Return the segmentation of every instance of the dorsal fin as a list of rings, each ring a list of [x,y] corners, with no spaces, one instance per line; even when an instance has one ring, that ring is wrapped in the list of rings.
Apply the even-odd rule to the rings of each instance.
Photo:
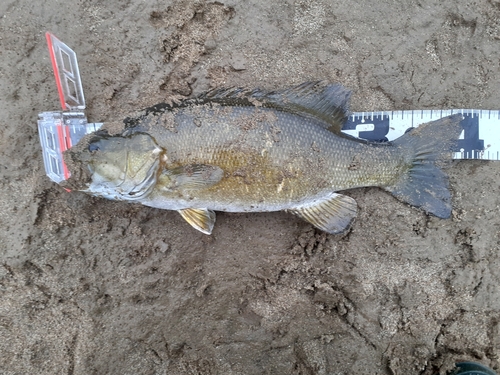
[[[341,132],[342,127],[347,118],[351,92],[339,84],[329,84],[323,81],[314,81],[301,84],[287,89],[274,91],[259,89],[237,88],[220,88],[209,91],[195,98],[176,101],[169,103],[161,103],[145,109],[137,117],[127,117],[124,121],[127,128],[136,126],[148,116],[158,114],[175,109],[199,104],[216,103],[223,106],[260,106],[307,116],[312,116],[322,121],[325,128],[342,137],[350,137]]]
[[[222,105],[237,106],[260,106],[305,115],[309,115],[322,120],[324,123],[324,127],[338,135],[343,135],[341,129],[348,115],[348,110],[350,95],[350,91],[338,84],[329,84],[323,81],[316,81],[314,82],[307,82],[287,89],[276,91],[270,91],[259,89],[252,90],[241,88],[216,89],[203,94],[196,99],[203,103],[214,102]]]

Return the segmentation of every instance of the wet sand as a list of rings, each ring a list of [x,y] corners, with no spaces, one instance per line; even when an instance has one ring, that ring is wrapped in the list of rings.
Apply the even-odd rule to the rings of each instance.
[[[446,371],[457,360],[475,360],[499,370],[500,338],[500,219],[500,162],[456,161],[448,168],[453,196],[453,216],[446,221],[432,217],[373,187],[346,192],[359,203],[359,216],[346,236],[329,236],[287,213],[236,214],[218,213],[213,235],[207,236],[195,231],[175,212],[94,198],[77,192],[69,193],[45,177],[36,123],[37,113],[60,108],[44,35],[49,29],[77,52],[87,103],[88,121],[115,121],[174,95],[188,97],[215,87],[245,86],[277,89],[312,80],[338,82],[353,90],[352,111],[458,108],[500,108],[500,3],[496,1],[371,1],[240,1],[98,1],[62,2],[51,0],[38,4],[24,0],[4,0],[0,5],[0,85],[2,89],[0,135],[0,374],[432,374]]]

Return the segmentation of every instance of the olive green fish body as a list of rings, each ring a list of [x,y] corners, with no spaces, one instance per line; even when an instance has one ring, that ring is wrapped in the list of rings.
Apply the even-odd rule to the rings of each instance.
[[[329,131],[316,119],[266,108],[244,107],[204,109],[207,113],[199,119],[194,114],[199,108],[178,111],[173,118],[176,130],[162,126],[162,117],[173,114],[162,115],[150,121],[154,124],[144,125],[138,128],[151,135],[165,151],[167,158],[164,168],[171,170],[179,167],[195,165],[215,166],[224,171],[224,175],[217,184],[197,189],[186,188],[168,189],[169,178],[160,178],[156,187],[144,204],[170,209],[178,209],[192,207],[208,207],[214,210],[238,212],[251,211],[274,211],[290,209],[306,202],[326,197],[333,192],[363,186],[381,186],[391,184],[405,168],[404,150],[389,147],[368,145],[340,137]]]
[[[389,144],[369,144],[344,135],[340,130],[346,118],[349,94],[342,86],[315,82],[304,84],[287,90],[272,92],[234,89],[211,92],[198,98],[173,105],[162,104],[151,108],[136,118],[126,118],[126,128],[117,135],[99,131],[88,142],[88,146],[70,151],[71,160],[91,175],[85,192],[111,199],[135,201],[153,207],[176,210],[197,230],[210,234],[215,221],[215,211],[239,212],[287,210],[329,233],[343,232],[356,216],[357,205],[354,199],[336,192],[362,186],[380,186],[399,199],[440,217],[449,217],[451,210],[450,195],[446,176],[437,164],[451,155],[450,148],[461,132],[461,116],[452,116],[423,125]]]

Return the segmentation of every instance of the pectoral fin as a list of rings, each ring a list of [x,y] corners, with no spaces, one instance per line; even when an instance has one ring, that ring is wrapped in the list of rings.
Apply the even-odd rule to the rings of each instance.
[[[191,226],[205,234],[210,235],[214,226],[216,218],[214,211],[207,209],[203,209],[190,208],[186,209],[178,210],[181,215]]]
[[[307,221],[316,227],[330,234],[336,234],[344,232],[349,226],[352,221],[356,216],[357,212],[357,204],[355,200],[349,196],[333,193],[329,198],[324,200],[290,210],[289,211]]]
[[[162,172],[162,174],[170,179],[170,183],[167,188],[170,190],[193,190],[200,189],[212,186],[220,181],[224,175],[224,171],[220,167],[216,166],[201,164],[192,164],[171,169],[167,169]]]

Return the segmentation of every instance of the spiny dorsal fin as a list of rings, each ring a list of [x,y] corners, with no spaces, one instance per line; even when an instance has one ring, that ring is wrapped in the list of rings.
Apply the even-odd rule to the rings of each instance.
[[[345,195],[333,193],[330,197],[321,201],[317,202],[290,210],[289,211],[307,221],[316,227],[330,234],[338,234],[346,231],[357,214],[357,202],[352,198]]]
[[[174,101],[170,103],[161,103],[142,110],[140,114],[134,117],[128,117],[123,120],[127,128],[132,128],[151,115],[156,115],[179,108],[187,107],[198,104],[215,103],[225,106],[260,106],[307,116],[312,116],[322,120],[324,127],[337,135],[350,138],[340,131],[347,118],[351,92],[339,84],[329,84],[323,81],[314,81],[301,84],[287,89],[274,91],[259,89],[237,88],[219,88],[200,95],[196,98]]]
[[[201,209],[191,208],[179,210],[178,211],[181,215],[191,226],[205,234],[210,235],[214,226],[216,218],[214,211],[205,208]]]
[[[325,122],[324,127],[338,135],[342,135],[341,130],[344,123],[347,118],[350,95],[350,91],[338,84],[329,84],[322,81],[308,82],[284,90],[274,91],[270,91],[259,89],[252,90],[241,88],[217,89],[211,91],[198,97],[198,100],[204,103],[213,102],[223,105],[236,106],[261,106],[294,113],[313,116]]]

